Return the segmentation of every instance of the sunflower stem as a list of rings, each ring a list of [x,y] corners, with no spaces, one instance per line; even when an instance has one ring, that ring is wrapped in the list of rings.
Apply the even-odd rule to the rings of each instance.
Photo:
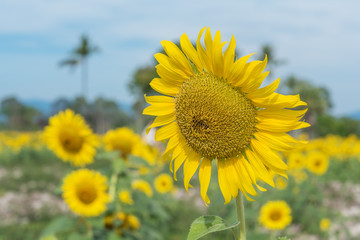
[[[237,216],[239,223],[239,234],[237,239],[242,240],[246,240],[245,220],[244,208],[244,204],[242,194],[240,190],[236,199]]]
[[[114,201],[115,198],[116,188],[118,175],[117,171],[116,173],[115,171],[111,177],[110,182],[110,186],[109,190],[110,200],[111,202]]]
[[[233,232],[235,239],[235,240],[239,240],[238,232],[236,228],[235,227],[231,229]]]

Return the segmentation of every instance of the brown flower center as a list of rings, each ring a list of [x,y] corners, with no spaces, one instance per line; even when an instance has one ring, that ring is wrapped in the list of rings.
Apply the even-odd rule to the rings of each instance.
[[[184,82],[175,98],[176,119],[181,132],[189,146],[201,155],[210,159],[223,159],[236,156],[248,146],[256,130],[255,126],[257,122],[256,119],[257,110],[249,99],[237,88],[229,84],[223,79],[221,79],[209,73],[199,73]]]

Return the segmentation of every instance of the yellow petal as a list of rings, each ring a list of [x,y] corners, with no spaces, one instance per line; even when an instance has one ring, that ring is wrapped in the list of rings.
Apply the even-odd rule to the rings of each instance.
[[[223,195],[225,200],[225,204],[229,203],[231,200],[231,192],[229,187],[229,183],[227,181],[226,174],[227,174],[224,160],[219,160],[217,161],[218,165],[217,164],[218,172],[218,180],[220,189]]]
[[[185,148],[181,147],[182,149],[182,150],[179,155],[179,156],[176,157],[174,161],[174,177],[176,181],[177,179],[176,175],[178,170],[181,166],[185,160],[186,158],[187,160],[189,151]],[[181,146],[181,145],[182,144],[178,145]]]
[[[163,65],[160,64],[156,66],[156,71],[159,76],[160,76],[162,83],[166,84],[170,86],[176,87],[180,87],[183,83],[183,82],[189,78],[190,77],[186,77],[172,70],[167,68]]]
[[[162,46],[163,46],[166,53],[174,62],[175,64],[189,76],[191,76],[193,73],[192,68],[189,62],[183,53],[173,42],[163,40],[165,41],[161,41]]]
[[[173,150],[174,150],[177,145],[178,147],[179,141],[178,133],[179,134],[178,132],[177,134],[176,134],[170,138],[168,142],[165,150],[163,155],[169,154]]]
[[[174,113],[175,111],[175,103],[173,102],[171,103],[159,103],[151,105],[147,107],[143,110],[143,114],[147,115],[158,116],[168,115]]]
[[[204,71],[203,70],[203,67],[200,60],[196,50],[185,33],[181,36],[180,41],[181,47],[183,51],[186,55],[195,65],[200,72]]]
[[[172,114],[160,116],[156,117],[154,121],[146,130],[146,134],[148,134],[151,128],[158,127],[172,122],[176,120],[175,114],[172,113]]]
[[[210,183],[211,175],[211,160],[207,159],[208,158],[203,158],[203,159],[200,166],[199,173],[200,191],[202,198],[204,201],[206,205],[210,203],[209,196],[208,198],[207,191]]]
[[[275,150],[278,151],[287,151],[292,150],[295,146],[294,144],[290,144],[282,140],[281,136],[268,133],[267,132],[259,131],[254,134],[255,138],[269,146],[270,148]]]
[[[273,187],[275,187],[273,179],[261,160],[249,149],[246,152],[247,159],[248,159],[254,171],[258,178],[262,180]]]
[[[264,98],[252,98],[251,100],[255,106],[262,108],[270,108],[268,109],[277,108],[294,108],[300,106],[305,106],[308,104],[302,101],[301,102],[299,95],[285,95],[279,94],[274,92],[274,93]]]
[[[173,122],[171,123],[166,125],[158,129],[155,134],[155,140],[158,141],[164,140],[169,138],[173,136],[178,133],[178,126],[177,122]]]
[[[280,82],[280,78],[279,78],[272,83],[265,87],[258,89],[255,91],[248,94],[247,93],[247,97],[251,99],[251,98],[255,97],[259,98],[264,97],[266,97],[273,93],[278,87]]]
[[[310,126],[310,124],[306,123],[306,122],[294,120],[295,121],[284,120],[274,119],[264,118],[261,116],[257,116],[256,118],[259,122],[256,126],[256,128],[263,131],[276,132],[287,132],[298,129],[305,128]]]
[[[160,78],[155,78],[150,82],[150,86],[156,91],[165,95],[174,96],[179,92],[179,87],[174,85],[171,85],[166,83]]]
[[[146,96],[146,94],[144,95],[146,102],[148,102],[150,104],[164,103],[168,103],[170,104],[174,103],[174,99],[173,97],[161,96]]]
[[[232,36],[231,40],[227,49],[224,54],[224,71],[223,75],[225,79],[227,79],[231,68],[233,66],[235,59],[235,53],[236,43],[235,38],[236,37]]]
[[[256,139],[252,139],[251,144],[254,150],[254,153],[263,161],[265,165],[271,168],[276,168],[280,170],[287,170],[288,168],[286,164],[284,163],[280,157],[265,145],[261,143],[257,140]]]
[[[219,77],[223,77],[224,65],[224,61],[222,51],[223,45],[221,42],[221,36],[220,31],[217,31],[214,38],[213,47],[212,65],[213,65],[214,74]]]
[[[307,108],[303,110],[298,110],[280,109],[264,109],[257,112],[258,116],[263,116],[261,117],[268,118],[281,119],[286,120],[301,119],[307,111],[308,110]]]
[[[234,84],[238,82],[245,73],[246,71],[245,69],[250,65],[246,63],[249,59],[254,53],[253,53],[246,56],[242,57],[235,62],[229,70],[230,70],[227,79],[229,83]]]
[[[193,151],[192,150],[189,154],[187,159],[185,160],[183,169],[184,175],[184,186],[187,192],[188,192],[189,183],[192,177],[195,173],[200,164],[201,156],[196,153]]]
[[[197,46],[196,44],[198,56],[201,62],[203,67],[209,72],[212,72],[212,66],[210,60],[210,59],[207,53],[201,44],[200,40],[203,33],[206,28],[201,29],[200,33],[199,33],[197,41]]]

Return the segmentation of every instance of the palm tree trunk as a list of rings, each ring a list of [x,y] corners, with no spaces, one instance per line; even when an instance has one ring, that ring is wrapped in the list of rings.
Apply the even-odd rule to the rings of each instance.
[[[88,72],[87,59],[85,58],[83,58],[81,62],[82,62],[82,70],[81,74],[82,94],[85,101],[87,100],[88,83]]]

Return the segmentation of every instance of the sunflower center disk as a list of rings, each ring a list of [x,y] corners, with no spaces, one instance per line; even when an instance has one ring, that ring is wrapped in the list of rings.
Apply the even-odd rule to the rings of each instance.
[[[92,186],[83,186],[77,191],[77,195],[79,199],[79,200],[85,204],[89,204],[93,202],[96,199],[97,195],[96,189]]]
[[[199,73],[183,83],[175,99],[176,119],[181,132],[189,146],[201,155],[210,159],[223,159],[236,156],[249,145],[252,137],[256,130],[256,109],[249,99],[241,92],[239,88],[235,88],[224,80],[217,77],[209,73]]]
[[[80,151],[82,147],[84,139],[83,141],[82,137],[75,133],[75,131],[67,130],[63,130],[61,134],[60,135],[60,140],[62,145],[66,151],[76,153]]]

